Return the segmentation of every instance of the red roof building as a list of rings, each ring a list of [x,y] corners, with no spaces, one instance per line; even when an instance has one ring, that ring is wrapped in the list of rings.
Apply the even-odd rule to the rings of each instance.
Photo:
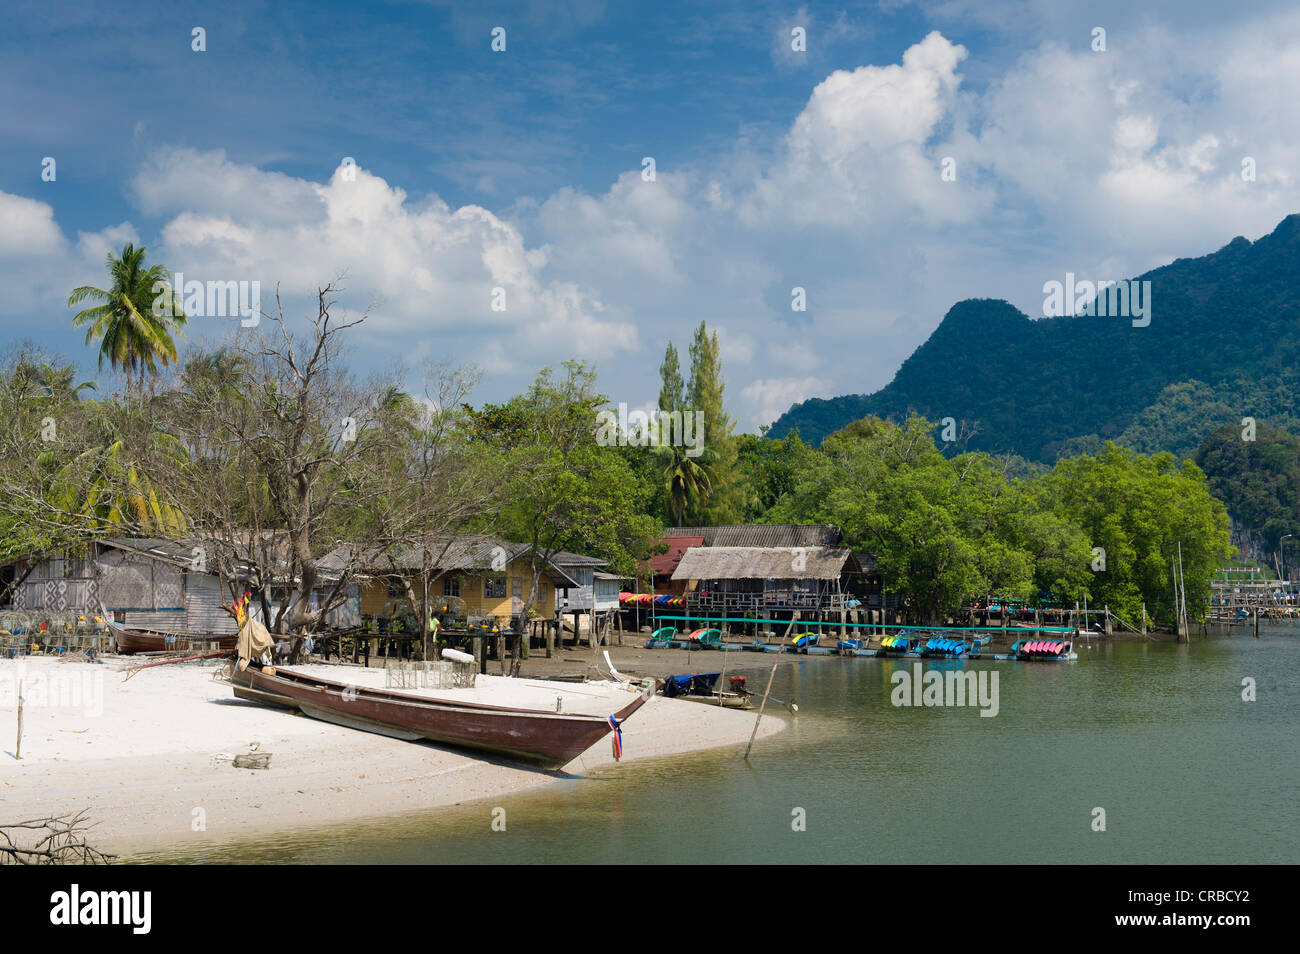
[[[704,543],[704,536],[674,536],[664,538],[661,542],[667,545],[668,549],[663,553],[657,553],[642,564],[642,571],[653,574],[654,590],[655,594],[681,595],[685,585],[683,581],[674,582],[672,577],[686,551],[692,547],[701,547]]]

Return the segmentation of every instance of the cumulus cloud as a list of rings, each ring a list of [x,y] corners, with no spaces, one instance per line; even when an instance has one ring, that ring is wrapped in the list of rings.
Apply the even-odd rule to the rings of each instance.
[[[1300,14],[1286,11],[1253,20],[1225,21],[1209,36],[1153,25],[1111,31],[1111,53],[1092,53],[1084,30],[1070,47],[1054,31],[1010,62],[980,61],[987,52],[931,31],[896,59],[809,75],[808,97],[780,134],[762,142],[743,135],[724,153],[680,168],[662,161],[653,182],[629,168],[603,189],[567,187],[496,210],[411,194],[362,167],[341,168],[319,183],[233,160],[223,152],[165,148],[148,157],[129,187],[143,214],[162,218],[158,258],[198,279],[261,279],[302,295],[344,270],[355,303],[374,302],[367,344],[381,359],[397,355],[477,363],[499,383],[484,382],[494,399],[519,390],[521,375],[574,354],[600,359],[601,380],[613,399],[637,406],[654,397],[664,342],[672,339],[683,353],[699,320],[719,331],[731,411],[747,428],[773,419],[795,400],[880,388],[958,298],[1003,296],[1029,312],[1041,304],[1041,284],[1068,271],[1126,278],[1181,255],[1204,254],[1238,234],[1257,237],[1300,206],[1300,142],[1289,132],[1300,124],[1300,52],[1286,41],[1300,29]],[[53,290],[96,278],[105,248],[133,232],[127,224],[66,240],[46,203],[0,192],[0,272],[14,301],[53,301]],[[793,287],[806,290],[807,311],[791,310]],[[1258,169],[1254,182],[1242,179],[1242,160],[1249,157]],[[497,288],[505,289],[506,311],[490,307]],[[941,174],[951,157],[956,180]]]
[[[782,378],[756,379],[745,385],[741,392],[747,406],[749,420],[741,419],[742,430],[757,430],[760,426],[773,420],[795,403],[813,397],[827,397],[820,379],[813,377],[800,378]]]
[[[784,153],[756,183],[742,214],[749,223],[789,219],[800,225],[863,227],[915,216],[930,224],[966,220],[988,204],[989,194],[981,187],[954,189],[940,179],[940,160],[954,151],[963,131],[946,129],[960,83],[959,65],[969,52],[934,31],[904,53],[901,63],[836,71],[816,86],[785,139]]]
[[[630,325],[578,281],[554,280],[546,275],[547,249],[527,247],[518,229],[489,210],[472,204],[455,209],[434,195],[419,202],[362,167],[340,165],[326,184],[317,184],[232,163],[220,155],[196,155],[196,165],[222,201],[206,209],[181,211],[164,226],[161,253],[169,263],[185,263],[188,279],[278,281],[291,295],[299,296],[342,273],[353,302],[375,304],[366,331],[403,350],[429,333],[441,335],[462,360],[476,360],[500,371],[522,370],[575,354],[601,358],[628,348],[634,338]],[[172,153],[160,162],[169,173],[156,183],[136,185],[159,201],[185,201],[187,172]]]
[[[69,293],[77,285],[102,283],[104,258],[110,249],[119,250],[125,243],[140,241],[135,230],[128,224],[115,225],[95,232],[79,233],[75,242],[66,238],[56,221],[53,209],[48,203],[0,191],[0,286],[4,291],[0,313],[31,328],[46,328],[62,314],[72,318],[65,302]]]

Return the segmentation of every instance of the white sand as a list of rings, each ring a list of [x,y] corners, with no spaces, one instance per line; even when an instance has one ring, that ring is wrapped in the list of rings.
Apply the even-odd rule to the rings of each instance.
[[[97,824],[92,844],[115,850],[181,842],[194,837],[213,842],[261,831],[378,817],[519,792],[553,782],[553,774],[427,743],[407,742],[336,726],[290,712],[234,699],[230,686],[212,680],[216,666],[176,665],[146,670],[124,679],[125,660],[91,664],[38,659],[0,660],[0,825],[85,808]],[[655,697],[630,718],[623,729],[624,761],[747,742],[755,714]],[[428,690],[429,695],[554,710],[558,695],[565,711],[606,715],[632,700],[630,692],[611,686],[482,677],[474,690]],[[340,682],[384,686],[383,670],[323,666],[310,668]],[[578,776],[613,761],[608,737],[565,768]],[[248,752],[253,743],[272,754],[269,770],[237,770],[220,757]],[[20,760],[15,758],[17,680],[24,681],[24,727]],[[786,722],[769,709],[760,728],[760,738],[782,730]]]

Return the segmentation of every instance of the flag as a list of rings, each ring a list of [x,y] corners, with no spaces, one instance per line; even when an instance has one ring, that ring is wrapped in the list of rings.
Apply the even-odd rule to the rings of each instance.
[[[621,760],[622,752],[622,740],[620,724],[614,715],[609,715],[607,720],[613,731],[612,739],[613,755],[616,761]]]

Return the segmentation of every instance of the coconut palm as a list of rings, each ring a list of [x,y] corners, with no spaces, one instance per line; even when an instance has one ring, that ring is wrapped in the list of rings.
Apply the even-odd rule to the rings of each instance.
[[[668,495],[669,506],[678,527],[682,526],[683,516],[688,508],[707,500],[712,490],[713,476],[709,468],[701,459],[687,456],[686,448],[674,445],[663,449],[668,459],[668,464],[663,473],[664,485]]]
[[[55,365],[43,361],[33,372],[33,381],[45,398],[56,404],[67,402],[75,404],[81,401],[82,392],[96,390],[96,384],[91,381],[76,382],[76,369],[70,364]]]
[[[95,391],[96,385],[90,381],[76,382],[76,368],[72,364],[53,363],[36,354],[24,354],[19,356],[4,378],[4,388],[12,399],[21,402],[31,399],[43,408],[65,404],[78,404],[82,398],[82,391]]]
[[[170,285],[170,275],[163,265],[145,266],[146,248],[127,243],[119,256],[111,252],[107,255],[106,265],[111,281],[108,290],[86,285],[74,289],[68,299],[69,308],[88,300],[99,303],[77,313],[72,320],[75,328],[87,327],[86,343],[100,342],[99,367],[107,359],[112,367],[124,371],[129,393],[137,375],[142,378],[145,371],[156,374],[159,364],[165,366],[178,358],[171,332],[185,325],[185,315]]]
[[[176,466],[187,461],[186,451],[177,439],[152,425],[139,406],[108,403],[95,406],[87,421],[83,449],[73,457],[61,459],[53,448],[41,456],[53,472],[49,493],[50,500],[65,513],[91,519],[98,528],[160,536],[174,536],[185,531],[184,515],[160,495],[144,460]]]

